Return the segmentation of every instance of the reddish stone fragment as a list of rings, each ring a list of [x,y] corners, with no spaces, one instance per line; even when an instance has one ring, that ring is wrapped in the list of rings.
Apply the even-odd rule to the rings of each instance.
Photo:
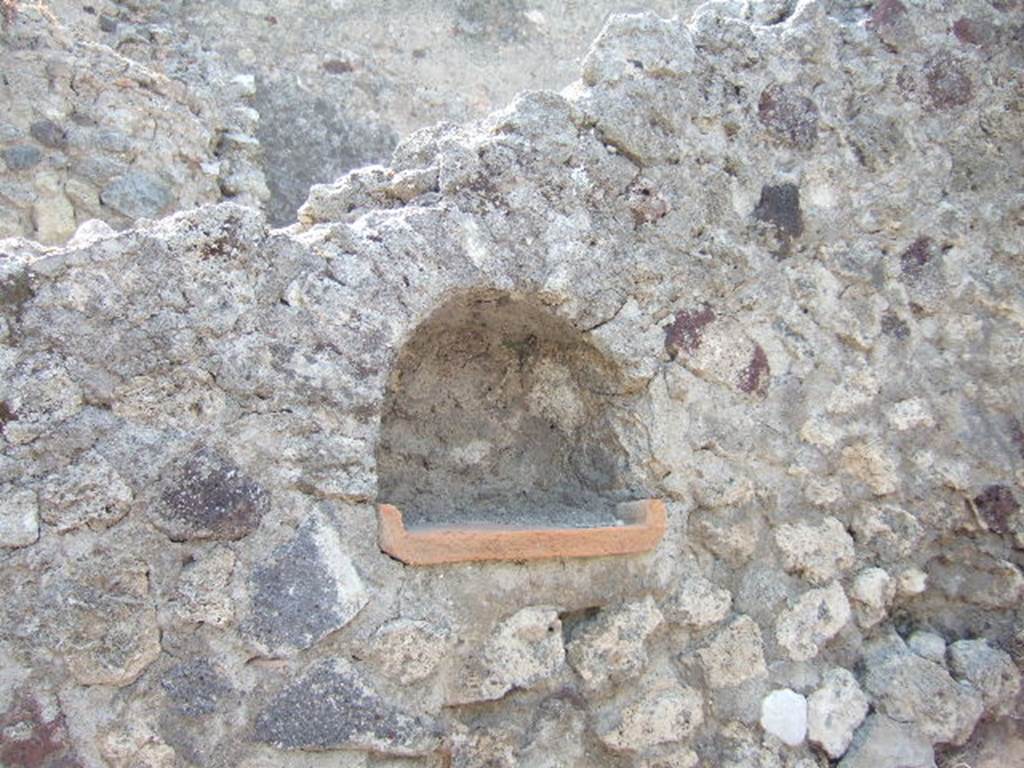
[[[882,28],[891,25],[901,17],[906,14],[907,10],[905,6],[898,0],[882,0],[874,4],[870,20],[869,25],[875,28]]]
[[[918,273],[924,266],[930,262],[933,257],[932,241],[929,237],[923,236],[913,242],[900,256],[902,272],[906,275],[910,275]]]
[[[953,33],[960,42],[977,45],[980,44],[976,28],[971,20],[965,17],[962,17],[953,23]]]
[[[973,100],[973,85],[964,65],[948,54],[942,53],[931,58],[926,65],[924,71],[928,94],[932,108],[940,110],[966,105]]]
[[[966,17],[962,17],[953,24],[952,30],[957,40],[966,45],[978,46],[983,48],[997,42],[999,35],[999,29],[989,21],[971,19]]]
[[[691,354],[699,348],[703,339],[703,332],[705,327],[715,320],[715,315],[711,307],[705,304],[700,309],[692,310],[684,310],[677,313],[673,323],[665,328],[666,333],[665,348],[673,359],[681,351]]]
[[[770,375],[770,367],[765,352],[759,344],[755,344],[753,354],[749,364],[741,373],[739,379],[739,387],[741,391],[750,394],[764,394],[768,386]]]
[[[974,500],[975,507],[989,529],[993,532],[1001,534],[1009,532],[1009,519],[1020,510],[1020,506],[1009,487],[1002,485],[989,485]]]
[[[174,541],[209,539],[234,540],[242,538],[257,528],[270,505],[270,496],[257,482],[247,475],[236,465],[210,449],[201,448],[176,463],[162,480],[162,487],[158,503],[152,507],[155,524]]]
[[[38,702],[28,697],[21,697],[8,710],[0,715],[0,734],[5,735],[0,741],[0,764],[6,768],[78,768],[83,765],[67,741],[67,731],[63,714],[59,714],[52,719],[47,721]]]
[[[767,87],[761,94],[758,106],[759,119],[776,137],[796,147],[803,149],[810,149],[816,143],[819,111],[815,103],[810,99],[797,93],[789,87],[778,84],[774,84]]]

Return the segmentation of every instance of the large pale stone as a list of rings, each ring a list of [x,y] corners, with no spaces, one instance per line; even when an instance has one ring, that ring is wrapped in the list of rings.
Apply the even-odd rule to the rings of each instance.
[[[57,590],[60,601],[57,611],[58,650],[64,657],[73,678],[82,685],[125,686],[133,682],[160,654],[160,636],[156,612],[149,593],[148,568],[144,562],[135,560],[121,561],[102,556],[95,556],[73,569]]]
[[[583,77],[588,83],[609,82],[637,76],[637,67],[646,72],[655,72],[664,77],[684,76],[691,71],[695,54],[692,41],[685,26],[677,20],[665,20],[651,13],[638,14],[615,14],[610,17],[601,34],[593,43],[582,64]]]
[[[170,605],[170,611],[176,621],[187,623],[202,623],[220,627],[226,626],[234,620],[235,607],[230,588],[230,584],[236,561],[235,553],[226,546],[219,546],[210,550],[201,552],[196,559],[184,566],[179,578],[176,591]]]
[[[762,525],[761,520],[755,509],[748,505],[738,507],[728,506],[711,510],[700,510],[691,517],[690,524],[695,539],[717,556],[735,565],[748,561],[755,552],[759,542]]]
[[[1021,685],[1021,675],[1009,654],[992,646],[984,639],[958,641],[949,646],[950,669],[955,676],[972,684],[982,695],[986,715],[995,718],[1006,716],[1012,713]]]
[[[853,520],[852,527],[858,546],[870,548],[886,561],[898,559],[910,556],[919,544],[924,532],[923,526],[913,515],[901,508],[891,504],[867,504],[857,513]]]
[[[858,732],[853,743],[838,768],[935,768],[934,753],[930,740],[912,727],[880,714],[873,714]]]
[[[897,591],[900,596],[905,597],[913,597],[922,594],[927,588],[928,577],[927,573],[920,569],[915,567],[912,567],[902,570],[897,578]]]
[[[391,621],[381,626],[374,634],[370,654],[384,674],[405,685],[427,678],[433,672],[448,650],[450,644],[447,632],[429,622],[402,618]]]
[[[44,521],[63,532],[84,526],[99,530],[109,527],[124,517],[127,513],[134,495],[132,490],[120,475],[101,454],[91,451],[73,465],[49,478],[40,493],[41,515]]]
[[[177,762],[177,756],[174,749],[162,740],[149,723],[143,721],[122,722],[102,732],[97,743],[99,751],[108,766],[112,768],[135,768],[135,766],[147,766],[147,768],[173,768]]]
[[[597,735],[604,744],[612,750],[630,752],[643,750],[657,745],[684,741],[688,740],[703,723],[703,700],[699,692],[690,688],[673,686],[643,693],[622,707],[616,706],[602,714],[596,727]]]
[[[865,683],[868,692],[874,696],[878,711],[902,723],[912,723],[918,731],[935,742],[962,744],[968,739],[984,710],[983,698],[972,685],[955,681],[943,667],[907,651],[893,651],[870,658]]]
[[[602,611],[591,623],[577,631],[567,648],[567,659],[583,680],[585,688],[594,691],[621,684],[641,673],[647,662],[646,639],[662,622],[663,618],[652,597],[648,597],[643,601],[626,605],[616,609]]]
[[[1019,568],[1009,561],[960,543],[943,549],[941,556],[932,560],[928,565],[928,587],[941,592],[952,600],[959,600],[989,609],[1016,609],[1024,598],[1024,576]]]
[[[889,422],[896,430],[901,431],[920,428],[925,429],[933,427],[935,422],[927,401],[922,398],[916,397],[896,402],[885,411]]]
[[[59,192],[52,192],[47,194],[35,203],[32,208],[32,217],[35,228],[35,236],[41,243],[55,244],[67,240],[73,233],[75,229],[75,213],[74,208],[66,196]]]
[[[900,487],[895,460],[882,446],[874,443],[859,443],[843,449],[841,457],[841,465],[844,471],[869,487],[876,496],[883,496],[893,493]]]
[[[781,525],[775,531],[775,541],[783,556],[783,562],[787,571],[796,572],[812,583],[819,585],[828,583],[854,565],[855,555],[853,541],[840,521],[832,517],[826,517],[818,524],[799,523]]]
[[[708,645],[698,651],[697,654],[701,662],[708,685],[713,688],[732,687],[766,673],[763,643],[758,625],[749,616],[740,616],[721,630]]]
[[[885,618],[896,593],[896,585],[885,570],[877,567],[865,569],[858,574],[854,580],[850,593],[856,612],[858,624],[866,629],[875,626]]]
[[[808,699],[808,739],[821,746],[831,758],[838,759],[845,753],[853,738],[854,733],[863,721],[869,709],[868,700],[851,672],[843,668],[834,668],[825,674],[822,684]]]
[[[776,626],[776,639],[794,661],[804,661],[814,658],[825,644],[839,633],[851,618],[851,608],[841,585],[836,582],[827,587],[807,591],[779,616]]]
[[[469,659],[464,668],[459,670],[447,697],[451,704],[499,699],[514,688],[529,689],[546,681],[558,674],[565,664],[565,651],[562,635],[562,624],[555,609],[543,606],[535,606],[522,609],[500,623],[479,654]]]
[[[684,626],[695,629],[704,629],[722,621],[728,614],[732,604],[732,598],[729,592],[714,585],[710,580],[698,575],[685,578],[677,590],[665,603],[664,612],[667,618]]]
[[[910,650],[923,658],[941,665],[945,663],[947,645],[945,639],[935,633],[919,631],[912,634],[908,639],[907,644]]]

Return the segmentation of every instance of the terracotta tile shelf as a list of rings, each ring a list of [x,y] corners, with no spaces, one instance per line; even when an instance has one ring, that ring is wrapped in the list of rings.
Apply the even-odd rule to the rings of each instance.
[[[528,528],[478,525],[429,527],[406,529],[401,512],[397,507],[387,504],[379,504],[379,546],[383,552],[407,564],[423,565],[477,561],[512,561],[554,558],[592,557],[641,553],[651,550],[663,536],[666,525],[666,507],[658,498],[620,504],[617,511],[623,525],[585,528],[532,527]]]

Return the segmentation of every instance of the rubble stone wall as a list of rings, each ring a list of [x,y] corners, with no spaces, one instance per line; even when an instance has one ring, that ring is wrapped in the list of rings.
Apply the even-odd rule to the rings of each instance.
[[[253,206],[207,205],[118,233],[97,222],[80,228],[66,248],[9,238],[0,244],[0,764],[16,766],[525,766],[873,768],[1012,765],[1024,755],[1024,512],[1024,187],[1024,29],[1019,2],[802,3],[761,19],[738,3],[712,2],[685,16],[613,15],[585,57],[580,80],[563,92],[530,91],[480,121],[420,129],[398,144],[390,160],[312,189],[293,226],[274,230]],[[565,430],[614,410],[602,428],[634,480],[668,505],[668,532],[652,553],[629,557],[411,567],[383,555],[377,545],[378,462],[397,372],[441,308],[476,294],[527,304],[615,369],[615,403],[586,390],[584,355],[550,354],[530,323],[511,323],[503,341],[452,345],[549,383],[522,400]],[[503,449],[505,434],[450,430],[446,460],[467,462]],[[545,465],[594,490],[587,466],[560,444]],[[441,383],[411,389],[413,412],[428,413],[423,398],[448,396]],[[506,429],[535,428],[524,416]]]

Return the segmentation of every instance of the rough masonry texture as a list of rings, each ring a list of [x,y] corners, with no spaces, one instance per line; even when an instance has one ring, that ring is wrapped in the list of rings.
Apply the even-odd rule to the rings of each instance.
[[[878,3],[713,2],[666,20],[651,13],[611,16],[583,61],[579,80],[561,92],[527,91],[480,121],[423,128],[398,143],[389,161],[312,188],[293,225],[274,230],[257,208],[228,201],[158,218],[209,171],[180,155],[108,162],[135,134],[95,146],[99,208],[50,200],[26,174],[48,167],[68,191],[92,124],[11,112],[0,132],[4,199],[23,189],[24,205],[4,206],[5,232],[68,245],[0,239],[0,764],[26,768],[62,766],[473,766],[890,768],[944,765],[1002,768],[1024,760],[1020,674],[1024,659],[1024,8],[1016,2]],[[666,500],[669,530],[653,552],[636,556],[410,567],[378,550],[376,502],[410,504],[422,522],[535,520],[574,527],[607,520],[606,505],[647,496]],[[167,103],[167,119],[182,136],[201,129],[174,117],[175,91],[117,59],[128,82],[97,85],[100,102],[123,92]],[[48,65],[18,36],[3,87]],[[337,55],[324,71],[344,78],[361,60]],[[55,90],[72,74],[52,65]]]

